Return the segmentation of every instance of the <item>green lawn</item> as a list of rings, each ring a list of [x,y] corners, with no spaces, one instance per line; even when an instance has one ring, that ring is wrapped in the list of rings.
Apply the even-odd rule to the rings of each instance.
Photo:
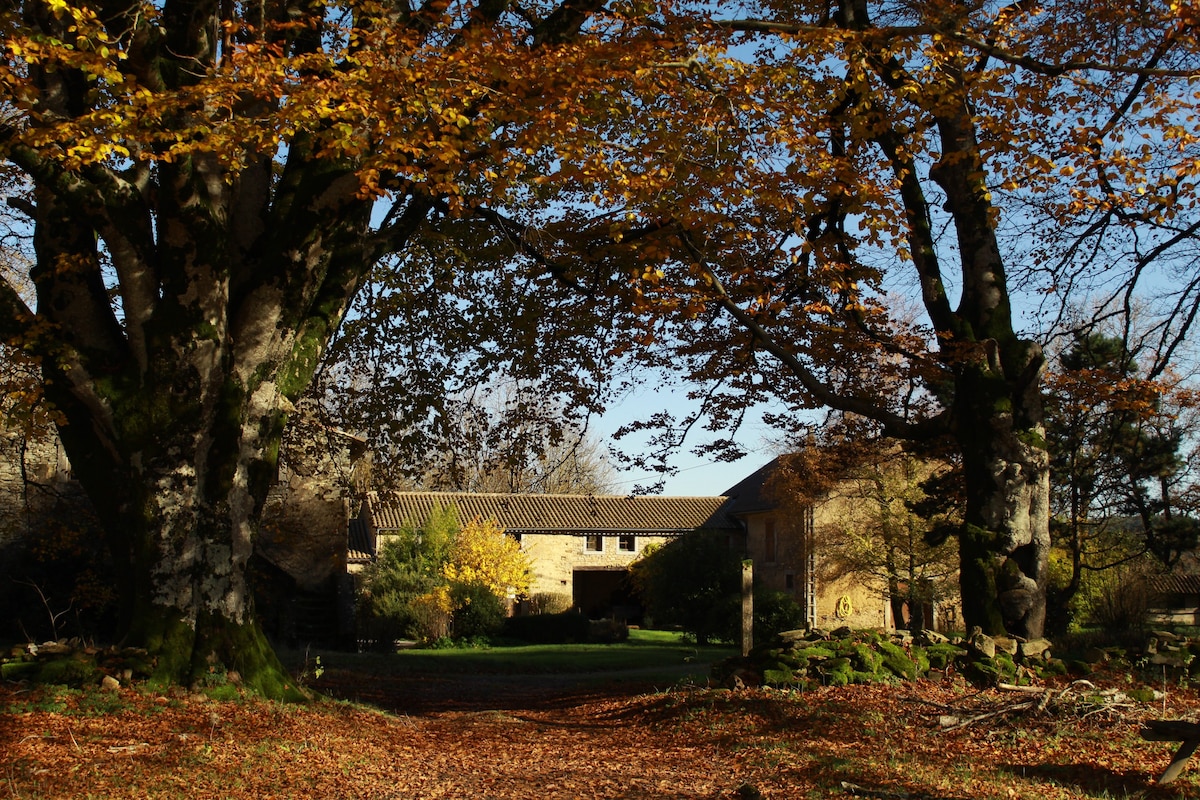
[[[376,674],[432,673],[450,674],[567,674],[679,668],[691,663],[698,666],[697,674],[706,674],[706,664],[735,654],[735,647],[699,646],[683,642],[680,633],[664,631],[631,630],[627,642],[605,644],[505,645],[473,649],[406,649],[393,654],[352,654],[325,652],[320,653],[323,667],[363,670]]]

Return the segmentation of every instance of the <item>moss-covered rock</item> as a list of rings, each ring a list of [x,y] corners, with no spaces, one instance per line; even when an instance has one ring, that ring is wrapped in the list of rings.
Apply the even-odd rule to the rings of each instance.
[[[1006,653],[998,652],[994,660],[1000,673],[1000,680],[1005,682],[1018,683],[1018,668],[1013,658]]]
[[[10,680],[15,681],[34,678],[37,674],[41,665],[34,661],[28,661],[16,660],[0,664],[0,676],[5,680]]]
[[[899,680],[884,670],[869,672],[857,670],[851,671],[851,683],[867,685],[876,684],[894,684]]]
[[[881,656],[883,667],[896,676],[909,680],[915,680],[918,676],[917,667],[915,663],[901,647],[886,641],[880,641],[877,645]]]
[[[838,657],[823,661],[817,666],[817,670],[827,685],[842,686],[850,684],[854,670],[850,658]]]
[[[1068,674],[1068,667],[1065,661],[1055,658],[1050,658],[1038,665],[1036,672],[1039,676],[1044,677],[1064,676]]]
[[[838,657],[833,649],[827,647],[817,646],[812,646],[796,652],[796,656],[805,660],[811,664],[812,662]]]
[[[764,685],[778,687],[783,687],[792,685],[797,682],[797,676],[792,670],[785,668],[779,669],[765,669],[762,673],[762,681]]]
[[[38,663],[39,668],[36,672],[36,680],[41,683],[64,685],[74,688],[80,688],[98,683],[103,674],[93,661],[69,657],[42,661]]]
[[[928,656],[923,647],[913,646],[908,651],[910,657],[914,662],[919,676],[926,676],[930,670],[931,666]]]
[[[962,674],[972,685],[982,688],[996,685],[1001,679],[1001,671],[994,658],[977,657],[969,660],[962,665]]]
[[[856,669],[865,673],[878,674],[883,664],[883,656],[870,645],[863,643],[855,643],[850,650],[849,658]]]
[[[846,672],[835,672],[824,675],[824,685],[831,686],[837,687],[849,685],[851,683],[852,673]]]
[[[944,670],[957,661],[966,657],[968,652],[966,649],[950,643],[939,643],[929,645],[923,649],[932,669]]]

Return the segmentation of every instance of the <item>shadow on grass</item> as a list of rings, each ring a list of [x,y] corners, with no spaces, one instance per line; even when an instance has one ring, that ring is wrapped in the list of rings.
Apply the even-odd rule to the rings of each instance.
[[[1156,787],[1155,782],[1156,776],[1152,776],[1141,770],[1114,770],[1090,763],[1063,763],[1059,764],[1045,763],[1027,764],[1014,763],[999,765],[1000,769],[1018,777],[1040,780],[1083,791],[1096,796],[1105,797],[1164,797],[1187,796],[1170,793],[1171,787]],[[1159,791],[1168,791],[1164,795]]]

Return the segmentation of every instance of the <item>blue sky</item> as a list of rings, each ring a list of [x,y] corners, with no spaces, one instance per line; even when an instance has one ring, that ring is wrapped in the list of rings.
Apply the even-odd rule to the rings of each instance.
[[[690,450],[713,435],[698,426],[691,439],[669,457],[668,463],[676,470],[676,474],[666,477],[663,496],[714,496],[720,494],[774,458],[780,450],[779,437],[762,419],[762,408],[747,415],[747,420],[735,438],[748,454],[736,462],[714,462],[711,456],[697,456]],[[663,410],[682,416],[692,405],[679,387],[659,387],[649,380],[643,387],[615,404],[599,420],[593,420],[589,427],[589,436],[602,443],[610,443],[614,432],[624,424]],[[617,471],[613,488],[615,494],[632,492],[636,486],[652,484],[659,476],[655,473],[641,470]],[[627,452],[641,453],[644,439],[628,436],[615,443]]]

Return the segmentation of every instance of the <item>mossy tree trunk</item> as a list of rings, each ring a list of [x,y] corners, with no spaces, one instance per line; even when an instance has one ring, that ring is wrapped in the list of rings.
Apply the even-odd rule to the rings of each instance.
[[[61,436],[75,473],[97,508],[117,566],[121,616],[127,644],[146,646],[157,659],[157,679],[190,685],[211,672],[236,671],[250,687],[270,696],[286,696],[288,681],[255,619],[247,571],[266,494],[274,478],[287,411],[307,384],[328,339],[371,261],[363,245],[369,206],[356,195],[357,183],[335,173],[296,181],[289,214],[267,201],[268,165],[233,178],[200,157],[158,167],[162,182],[153,199],[130,191],[121,201],[161,220],[161,237],[138,256],[126,252],[121,265],[126,272],[150,274],[161,290],[138,293],[134,277],[122,297],[123,325],[116,325],[97,271],[83,268],[98,259],[94,235],[69,217],[73,202],[47,191],[38,196],[35,281],[40,315],[52,328],[60,358],[43,358],[47,395],[64,415]],[[317,219],[317,207],[335,209],[328,219]],[[279,230],[308,232],[281,241]]]
[[[993,635],[1006,632],[1032,639],[1042,637],[1046,614],[1047,569],[1050,546],[1049,511],[1049,458],[1042,436],[1039,399],[1033,386],[1026,387],[1026,396],[1014,398],[1005,381],[989,380],[982,370],[968,370],[958,387],[959,401],[967,407],[957,434],[962,453],[966,495],[963,524],[959,534],[960,584],[965,622]]]

